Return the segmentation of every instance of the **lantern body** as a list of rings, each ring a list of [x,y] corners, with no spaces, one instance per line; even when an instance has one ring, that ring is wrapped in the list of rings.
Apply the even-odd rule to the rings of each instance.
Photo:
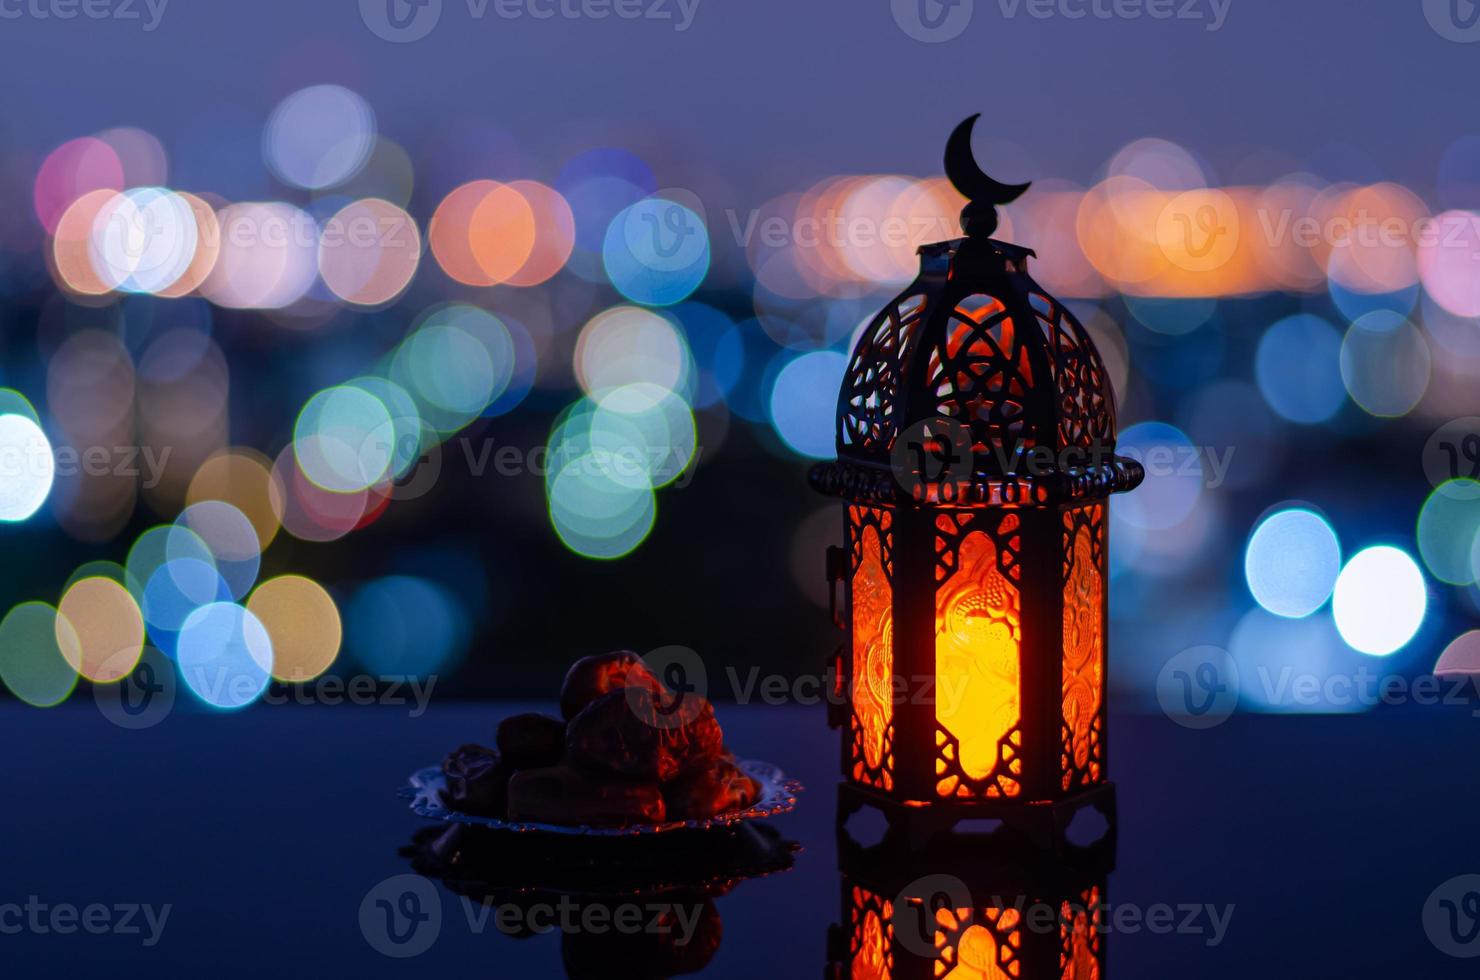
[[[944,830],[963,816],[1064,816],[1043,810],[1106,787],[1107,497],[1140,483],[1140,465],[1114,455],[1114,404],[1106,370],[1086,330],[1027,275],[1028,250],[982,237],[924,246],[920,277],[869,325],[854,350],[837,406],[838,461],[813,467],[813,486],[845,500],[844,546],[829,555],[829,576],[846,600],[834,619],[849,635],[834,663],[840,700],[831,720],[843,730],[843,769],[852,800],[903,810]]]

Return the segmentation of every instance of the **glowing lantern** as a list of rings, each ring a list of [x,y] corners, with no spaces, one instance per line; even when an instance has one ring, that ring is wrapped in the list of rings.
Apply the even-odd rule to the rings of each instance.
[[[949,180],[970,200],[961,217],[965,238],[922,246],[920,276],[873,320],[857,343],[838,399],[836,461],[813,468],[813,487],[846,500],[845,548],[829,548],[828,571],[834,596],[843,587],[846,614],[834,606],[834,620],[850,637],[837,656],[833,724],[845,729],[841,820],[864,804],[881,809],[893,827],[918,844],[970,817],[999,820],[1045,844],[1057,840],[1076,811],[1089,804],[1113,816],[1113,789],[1106,780],[1107,498],[1135,487],[1145,475],[1138,462],[1115,456],[1115,412],[1109,376],[1088,332],[1026,271],[1031,250],[993,240],[997,206],[1016,199],[1029,185],[1004,185],[985,175],[971,156],[972,117],[958,126],[946,149]]]

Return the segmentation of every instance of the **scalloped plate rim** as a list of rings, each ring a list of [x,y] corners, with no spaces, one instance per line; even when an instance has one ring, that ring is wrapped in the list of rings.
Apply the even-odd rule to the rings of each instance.
[[[680,830],[702,830],[734,826],[749,820],[765,819],[793,811],[804,788],[798,780],[785,778],[783,772],[773,764],[759,760],[737,760],[737,767],[761,784],[761,795],[757,802],[746,808],[709,818],[653,824],[636,824],[619,827],[597,827],[536,822],[517,822],[463,813],[448,808],[434,795],[445,781],[439,766],[424,767],[411,774],[408,784],[397,791],[398,797],[410,801],[410,810],[419,817],[516,833],[536,833],[573,836],[614,837],[643,836]]]

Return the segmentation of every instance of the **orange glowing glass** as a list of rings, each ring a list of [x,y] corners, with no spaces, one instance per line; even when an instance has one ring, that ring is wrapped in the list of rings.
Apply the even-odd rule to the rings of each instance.
[[[850,516],[857,531],[855,570],[852,579],[852,684],[851,689],[854,780],[886,790],[892,788],[892,739],[891,726],[894,695],[892,608],[892,591],[886,569],[886,544],[890,518],[886,512],[853,507]]]
[[[983,781],[1004,767],[1003,742],[1020,719],[1020,616],[1018,591],[999,570],[997,549],[988,534],[974,530],[959,545],[959,569],[937,589],[935,658],[936,718],[944,735],[937,790],[940,797],[978,795],[965,781]],[[1005,776],[1001,785],[982,789],[982,793],[1015,795],[1020,787],[1016,780]]]

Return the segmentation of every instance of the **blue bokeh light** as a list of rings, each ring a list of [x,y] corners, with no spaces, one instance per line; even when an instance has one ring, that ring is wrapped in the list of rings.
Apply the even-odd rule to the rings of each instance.
[[[420,577],[396,575],[374,580],[360,587],[347,605],[345,618],[347,647],[368,671],[380,677],[399,676],[427,677],[448,670],[463,655],[470,631],[466,615],[446,588]]]
[[[266,629],[254,614],[234,603],[216,602],[197,608],[186,620],[179,634],[177,660],[180,676],[191,691],[205,703],[222,709],[238,709],[257,700],[270,683],[273,658],[271,641]]]
[[[835,456],[834,418],[838,392],[849,362],[846,355],[832,351],[821,351],[800,356],[786,364],[777,375],[770,401],[772,423],[783,441],[798,454],[816,459],[829,459]]]
[[[1299,314],[1278,321],[1267,330],[1260,342],[1256,356],[1255,375],[1260,391],[1273,409],[1287,420],[1304,424],[1318,424],[1331,419],[1344,404],[1346,392],[1341,373],[1340,354],[1343,336],[1325,320],[1310,314]]]
[[[1294,508],[1277,511],[1261,522],[1249,539],[1244,562],[1245,576],[1251,593],[1263,608],[1281,617],[1302,618],[1318,610],[1331,595],[1341,568],[1341,551],[1336,533],[1325,519],[1307,508]]]

